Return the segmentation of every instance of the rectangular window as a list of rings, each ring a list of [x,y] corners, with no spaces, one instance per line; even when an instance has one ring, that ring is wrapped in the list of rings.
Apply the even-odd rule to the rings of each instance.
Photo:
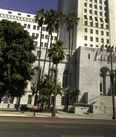
[[[87,13],[87,9],[84,9],[84,12]]]
[[[96,42],[98,42],[98,38],[96,38]]]
[[[87,40],[87,36],[84,36],[84,40]]]
[[[90,41],[93,41],[93,37],[90,37]]]
[[[32,33],[32,36],[35,36],[35,33]]]
[[[93,26],[93,22],[90,22],[90,26]]]
[[[90,59],[90,54],[88,54],[88,59]]]
[[[30,24],[28,24],[28,29],[30,29]]]
[[[27,15],[27,17],[30,17],[30,15]]]
[[[84,32],[87,32],[87,28],[86,29],[85,27]]]
[[[87,3],[84,3],[84,6],[87,7]]]
[[[87,25],[87,21],[86,22],[85,20],[84,25]]]
[[[97,11],[94,11],[94,14],[97,15]]]
[[[89,10],[89,13],[92,14],[92,10]]]
[[[97,5],[94,5],[94,8],[97,9]]]
[[[42,36],[42,39],[44,39],[44,35],[42,34],[41,38]]]
[[[27,24],[24,24],[24,28],[26,28]]]
[[[92,4],[89,4],[89,7],[92,8]]]
[[[96,34],[98,34],[98,30],[96,30]]]
[[[93,29],[90,29],[90,33],[93,33]]]
[[[101,43],[104,43],[104,39],[102,37],[101,39]]]
[[[103,28],[103,24],[99,25],[102,27],[100,28]]]
[[[106,32],[106,36],[109,36],[109,32]]]
[[[36,38],[40,37],[39,36],[38,32],[36,35]]]
[[[33,29],[35,30],[36,29],[36,25],[33,25]]]
[[[106,43],[109,43],[109,39],[105,40],[108,42]]]
[[[95,27],[98,27],[98,23],[95,23]]]
[[[92,43],[91,45],[90,43],[90,47],[93,47]]]
[[[101,35],[104,35],[104,33],[105,32],[101,31]]]
[[[18,13],[18,15],[21,15],[21,13]]]
[[[13,13],[9,11],[8,13],[11,14]]]
[[[98,13],[101,15],[99,16],[102,16],[102,12]]]

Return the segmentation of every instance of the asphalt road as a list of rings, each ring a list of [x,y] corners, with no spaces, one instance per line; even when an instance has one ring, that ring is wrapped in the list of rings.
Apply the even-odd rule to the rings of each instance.
[[[57,119],[51,118],[35,118],[29,117],[31,118],[11,117],[0,117],[0,137],[116,137],[116,120],[89,120],[71,119],[63,119],[55,118]]]

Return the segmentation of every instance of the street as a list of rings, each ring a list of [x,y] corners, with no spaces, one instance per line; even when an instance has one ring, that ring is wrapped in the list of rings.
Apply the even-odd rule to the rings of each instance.
[[[115,137],[116,135],[116,121],[114,120],[92,120],[74,119],[63,119],[55,118],[57,119],[51,118],[41,118],[31,117],[27,118],[23,117],[0,117],[0,137]]]

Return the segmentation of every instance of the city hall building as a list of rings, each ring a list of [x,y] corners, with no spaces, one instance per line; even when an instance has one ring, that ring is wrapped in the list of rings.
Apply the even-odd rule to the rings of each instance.
[[[114,78],[113,80],[114,90],[116,94],[116,84],[115,80],[116,62],[115,47],[116,43],[115,39],[116,35],[116,12],[115,14],[116,6],[116,0],[59,0],[58,5],[58,10],[66,14],[70,12],[76,12],[78,17],[80,19],[78,24],[75,28],[73,33],[73,37],[71,37],[71,41],[72,39],[74,44],[73,49],[73,53],[71,59],[71,85],[75,87],[81,91],[78,99],[78,103],[71,105],[75,108],[78,108],[78,112],[75,109],[76,113],[94,112],[95,113],[112,113],[112,104],[111,81],[111,69],[113,70],[113,74]],[[16,21],[22,24],[25,29],[29,31],[30,35],[34,35],[38,37],[35,41],[36,46],[36,50],[33,52],[37,55],[39,48],[39,39],[40,33],[39,26],[35,23],[34,18],[34,14],[25,13],[17,11],[14,11],[6,9],[0,9],[0,19],[7,19],[12,21]],[[62,84],[64,90],[66,86],[68,64],[69,63],[67,59],[68,53],[68,33],[67,29],[65,25],[62,25],[60,33],[60,40],[64,42],[63,45],[66,51],[66,58],[59,64],[58,71],[58,79]],[[25,96],[22,97],[20,103],[23,104],[34,104],[34,97],[31,102],[29,101],[32,95],[31,86],[31,82],[29,82]],[[43,43],[42,52],[41,68],[42,68],[46,45],[47,41],[48,33],[45,26],[43,26],[42,43]],[[56,107],[60,109],[64,109],[64,95],[58,95],[56,102]],[[54,43],[57,35],[54,31],[53,36],[53,41]],[[45,73],[49,72],[48,71],[48,64],[46,64]],[[33,67],[37,67],[38,62],[36,61],[33,65]],[[12,104],[16,104],[16,100],[15,98]],[[114,46],[114,50],[110,51],[112,46]],[[0,103],[4,104],[5,102],[4,100]],[[115,102],[116,104],[116,97]]]
[[[83,104],[80,105],[85,106],[92,105],[92,111],[95,113],[112,113],[112,109],[111,82],[111,70],[113,71],[114,77],[115,77],[116,63],[116,53],[115,48],[116,42],[115,37],[116,39],[116,12],[115,14],[116,6],[116,1],[114,0],[59,0],[58,6],[58,10],[66,14],[70,12],[76,12],[79,19],[80,19],[78,25],[74,27],[73,37],[71,37],[71,41],[73,40],[74,45],[73,47],[74,52],[72,58],[71,67],[72,85],[74,86],[81,91],[79,98],[79,102]],[[69,38],[67,29],[65,25],[61,28],[60,40],[64,41],[64,48],[69,48],[67,47],[69,39],[67,38]],[[90,107],[80,107],[81,111],[84,112],[90,111]],[[114,78],[113,82],[114,86],[113,86],[115,94],[116,94],[116,83]],[[111,53],[109,50],[110,47],[111,51],[114,46],[114,49]],[[116,97],[115,100],[115,104],[116,102]]]

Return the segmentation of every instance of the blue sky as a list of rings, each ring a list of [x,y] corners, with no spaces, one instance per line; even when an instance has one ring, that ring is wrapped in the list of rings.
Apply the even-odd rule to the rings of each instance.
[[[25,12],[34,13],[40,9],[43,8],[47,10],[52,9],[56,10],[57,8],[57,6],[58,0],[0,0],[0,8],[2,8],[14,10]]]

